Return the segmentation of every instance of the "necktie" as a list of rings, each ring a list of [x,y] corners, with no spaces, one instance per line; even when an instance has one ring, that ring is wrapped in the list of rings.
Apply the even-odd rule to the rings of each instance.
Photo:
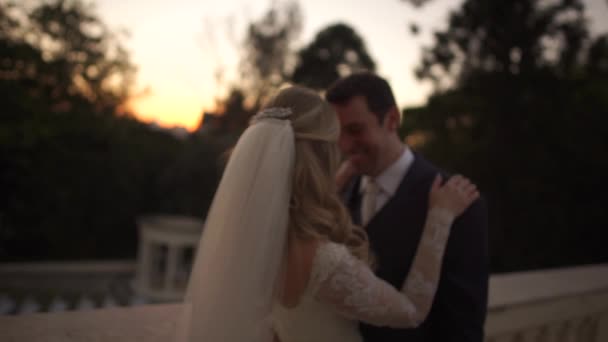
[[[364,190],[364,195],[362,201],[362,222],[364,227],[369,222],[376,212],[376,208],[377,198],[379,192],[379,188],[376,182],[371,179],[369,179]]]

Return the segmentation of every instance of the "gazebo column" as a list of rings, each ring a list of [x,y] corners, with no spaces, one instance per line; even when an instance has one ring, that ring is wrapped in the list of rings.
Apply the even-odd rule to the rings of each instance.
[[[144,235],[143,236],[139,246],[139,258],[137,273],[139,276],[139,280],[140,286],[147,289],[151,287],[151,281],[153,269],[151,262],[153,257],[152,245],[152,241]]]
[[[140,233],[139,238],[137,273],[134,283],[134,289],[137,294],[153,302],[158,302],[178,300],[182,297],[187,286],[187,280],[188,270],[192,265],[184,265],[186,250],[198,245],[201,235],[204,222],[198,219],[190,217],[165,215],[153,215],[140,218],[137,221]]]
[[[178,245],[168,244],[168,254],[166,262],[166,270],[164,282],[164,290],[168,292],[173,292],[175,289],[176,278],[178,263],[178,257],[180,250],[180,246]]]

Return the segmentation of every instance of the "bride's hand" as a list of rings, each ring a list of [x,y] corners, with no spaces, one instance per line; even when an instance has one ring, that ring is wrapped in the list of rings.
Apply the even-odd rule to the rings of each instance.
[[[431,187],[429,198],[429,204],[430,208],[442,208],[447,210],[454,214],[455,217],[461,215],[479,196],[476,185],[470,182],[470,180],[460,175],[453,176],[443,185],[441,185],[441,176],[437,175]]]

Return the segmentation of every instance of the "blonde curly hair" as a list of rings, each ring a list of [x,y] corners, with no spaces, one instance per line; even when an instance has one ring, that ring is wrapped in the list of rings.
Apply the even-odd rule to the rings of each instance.
[[[294,86],[280,90],[263,108],[289,108],[293,114],[288,118],[292,123],[295,139],[295,161],[289,217],[289,232],[299,238],[326,240],[346,245],[353,255],[368,264],[372,264],[372,257],[369,250],[369,244],[366,232],[361,227],[354,225],[347,210],[339,197],[335,181],[335,176],[341,160],[340,152],[337,143],[340,128],[337,116],[331,105],[313,91],[299,86]]]

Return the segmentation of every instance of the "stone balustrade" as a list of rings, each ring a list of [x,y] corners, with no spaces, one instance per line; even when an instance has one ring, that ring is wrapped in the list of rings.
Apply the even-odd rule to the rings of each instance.
[[[490,296],[486,329],[486,342],[608,342],[608,264],[572,268],[515,273],[492,276],[490,283]],[[72,312],[26,314],[18,316],[0,316],[0,341],[7,342],[79,341],[83,342],[124,341],[171,341],[176,323],[182,309],[182,304],[164,304],[123,308],[125,307]]]

